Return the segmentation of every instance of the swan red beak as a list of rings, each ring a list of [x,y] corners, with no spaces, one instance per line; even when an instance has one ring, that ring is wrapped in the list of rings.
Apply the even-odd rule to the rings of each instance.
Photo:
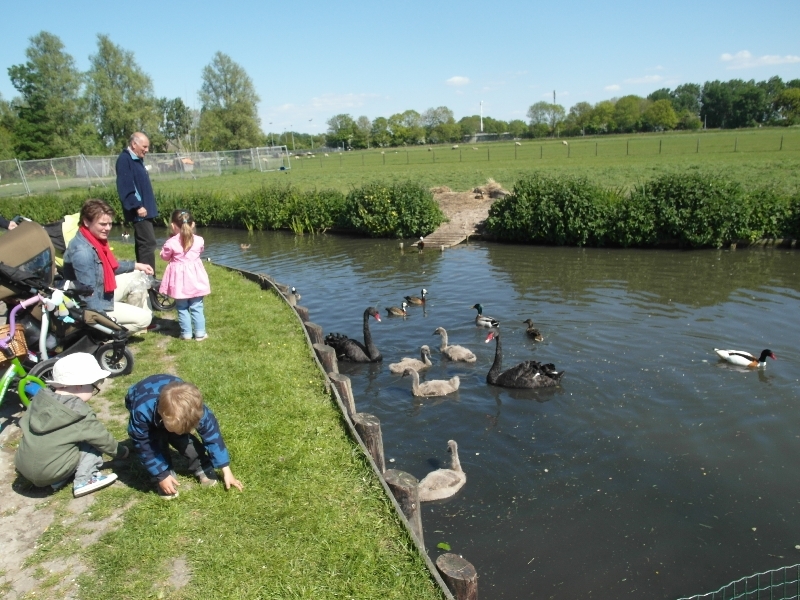
[[[379,313],[376,313],[374,316],[377,321],[380,322],[381,322],[381,319]]]
[[[487,343],[493,340],[495,336],[495,332],[491,331],[488,335],[485,341],[485,343]]]

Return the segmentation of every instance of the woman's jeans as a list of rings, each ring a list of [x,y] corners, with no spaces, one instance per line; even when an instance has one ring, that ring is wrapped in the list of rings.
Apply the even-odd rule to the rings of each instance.
[[[206,334],[206,327],[203,306],[203,297],[188,299],[176,299],[176,305],[178,316],[178,320],[181,332],[180,334],[183,339],[191,339],[193,329],[195,338],[203,338]]]

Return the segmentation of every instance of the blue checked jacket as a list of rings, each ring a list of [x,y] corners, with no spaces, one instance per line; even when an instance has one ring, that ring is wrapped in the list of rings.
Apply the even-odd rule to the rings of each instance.
[[[125,405],[130,414],[128,432],[144,466],[150,475],[161,481],[168,476],[170,468],[157,437],[166,431],[157,410],[157,403],[161,388],[170,383],[183,381],[176,376],[165,374],[157,374],[146,378],[130,387],[125,398]],[[211,410],[204,405],[204,411],[196,430],[208,452],[214,468],[221,468],[230,465],[229,453],[225,444],[216,418]]]

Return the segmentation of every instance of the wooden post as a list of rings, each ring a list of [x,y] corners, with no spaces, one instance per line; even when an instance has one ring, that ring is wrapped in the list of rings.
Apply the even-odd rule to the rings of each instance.
[[[439,556],[436,560],[436,567],[451,592],[457,600],[477,600],[478,596],[477,573],[473,565],[458,555],[451,553],[447,553]]]
[[[304,321],[304,326],[308,334],[312,344],[317,344],[324,345],[324,338],[323,331],[322,327],[312,322]]]
[[[348,415],[352,420],[355,414],[355,405],[350,378],[337,372],[330,372],[328,376],[337,389],[346,407],[347,407]]]
[[[629,140],[626,140],[626,156],[629,155]]]
[[[409,521],[412,531],[417,538],[420,545],[424,548],[423,530],[422,531],[420,504],[418,494],[418,481],[415,477],[408,473],[393,469],[384,472],[384,479],[395,497],[403,513]]]
[[[313,347],[319,359],[323,366],[326,373],[335,372],[333,373],[338,373],[338,363],[334,349],[328,345],[315,343]]]
[[[385,163],[386,159],[385,152],[383,155],[382,153],[383,160],[383,164],[385,167],[386,161]]]
[[[364,155],[362,152],[362,168],[364,165]]]
[[[568,149],[568,158],[570,158],[571,154],[571,146],[568,145],[567,147]]]
[[[544,158],[543,157],[543,145],[540,145],[540,159]]]
[[[700,138],[698,136],[696,148],[696,153],[699,153]]]
[[[664,141],[660,139],[659,142],[659,155],[661,155],[662,151],[662,141]]]
[[[738,137],[739,136],[735,137],[735,141],[734,152],[737,152],[738,146]]]
[[[381,473],[386,472],[384,452],[380,422],[376,416],[365,413],[355,413],[353,419],[355,428],[379,469]]]
[[[300,305],[295,305],[294,308],[297,313],[300,317],[303,322],[309,321],[309,312],[308,308]]]
[[[432,151],[432,155],[433,163],[437,162],[435,160],[435,151],[436,150]]]
[[[462,151],[463,150],[459,149],[459,162],[462,162]]]
[[[487,162],[490,161],[490,149],[491,148],[487,147]]]
[[[781,139],[779,151],[782,151],[783,143],[784,136],[782,134]]]
[[[595,155],[596,157],[598,154],[598,144],[596,140]]]
[[[292,293],[285,295],[285,297],[287,301],[290,306],[295,307],[297,302],[296,298]]]
[[[517,158],[517,148],[516,144],[514,148],[515,150],[515,161]]]
[[[340,160],[340,168],[342,165],[342,156],[343,152],[339,154]],[[362,155],[362,162],[363,160],[363,153]]]
[[[275,287],[280,293],[286,297],[290,296],[290,287],[286,285],[277,282],[273,282]]]
[[[407,159],[407,166],[409,163],[409,155],[408,151],[406,151]]]

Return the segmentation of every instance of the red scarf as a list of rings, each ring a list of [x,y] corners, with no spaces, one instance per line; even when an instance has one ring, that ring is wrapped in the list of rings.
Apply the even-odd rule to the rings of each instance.
[[[119,265],[112,252],[108,244],[108,240],[98,240],[84,225],[80,225],[80,231],[88,242],[94,247],[101,261],[103,270],[105,292],[113,292],[116,288],[115,271]]]

